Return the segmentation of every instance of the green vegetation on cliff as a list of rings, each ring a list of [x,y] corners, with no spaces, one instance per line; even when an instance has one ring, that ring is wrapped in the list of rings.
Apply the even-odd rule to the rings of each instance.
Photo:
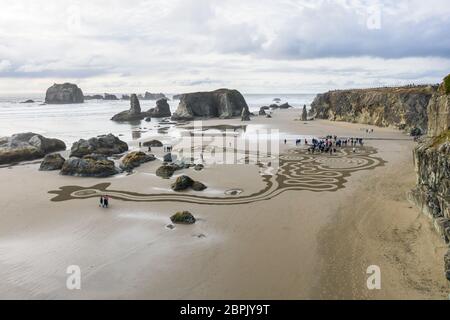
[[[445,94],[450,94],[450,74],[448,75],[444,78],[443,85],[444,90]]]
[[[446,142],[450,142],[450,128],[449,130],[445,131],[441,134],[440,135],[433,138],[432,147],[437,147],[441,145]]]

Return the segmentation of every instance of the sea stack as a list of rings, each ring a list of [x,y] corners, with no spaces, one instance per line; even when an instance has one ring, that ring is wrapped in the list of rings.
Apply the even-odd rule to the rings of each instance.
[[[242,116],[243,109],[248,110],[248,106],[244,98],[240,92],[236,90],[224,89],[221,89],[210,92],[200,92],[183,94],[180,98],[180,102],[176,111],[172,116],[172,120],[192,120],[196,118],[220,118],[225,119]]]
[[[65,104],[84,103],[84,96],[82,91],[77,85],[69,83],[62,84],[55,84],[47,89],[45,101],[48,104]]]
[[[141,120],[145,118],[147,113],[143,113],[142,114],[139,100],[136,94],[132,94],[130,97],[130,109],[125,111],[123,111],[115,115],[111,118],[111,120],[120,122],[123,121],[132,121]]]

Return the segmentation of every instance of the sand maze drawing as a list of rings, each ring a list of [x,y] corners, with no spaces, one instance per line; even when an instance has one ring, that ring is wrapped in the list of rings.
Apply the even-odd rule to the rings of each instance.
[[[371,170],[384,165],[386,161],[376,156],[376,149],[369,147],[365,147],[354,153],[348,148],[343,148],[333,155],[321,154],[311,154],[307,150],[299,148],[292,149],[278,157],[279,165],[273,174],[264,174],[272,169],[265,163],[259,163],[261,175],[257,178],[261,178],[265,187],[251,194],[246,195],[241,192],[224,192],[223,196],[214,196],[200,195],[189,192],[172,192],[147,194],[122,190],[109,189],[112,184],[108,182],[100,183],[90,187],[74,186],[64,186],[48,192],[55,195],[51,200],[57,202],[61,201],[86,199],[98,197],[106,194],[113,199],[125,201],[146,202],[180,202],[211,205],[232,205],[243,204],[272,199],[286,191],[333,192],[345,187],[345,183],[352,173],[364,170]]]

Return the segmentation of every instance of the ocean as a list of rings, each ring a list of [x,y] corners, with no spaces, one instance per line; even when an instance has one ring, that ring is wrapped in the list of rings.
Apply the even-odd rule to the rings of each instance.
[[[43,105],[45,95],[28,95],[24,94],[8,95],[0,95],[0,136],[8,136],[15,133],[26,132],[34,132],[48,137],[61,139],[69,145],[81,138],[85,139],[103,134],[111,133],[120,136],[122,140],[129,142],[141,138],[141,132],[153,132],[163,134],[170,134],[171,130],[167,125],[159,124],[158,120],[154,119],[150,122],[143,121],[135,123],[117,123],[110,120],[113,115],[121,111],[129,109],[129,101],[117,100],[119,101],[89,100],[82,104],[54,105]],[[251,112],[258,112],[261,106],[272,104],[275,98],[281,99],[281,103],[287,102],[295,108],[302,108],[305,104],[308,109],[316,94],[243,94],[246,100]],[[150,100],[140,100],[142,110],[147,110],[155,106],[156,101]],[[180,100],[173,100],[171,95],[166,95],[170,98],[169,103],[173,113],[176,109]],[[36,103],[20,103],[31,98]],[[164,126],[168,130],[161,130]],[[121,93],[116,95],[121,98]]]

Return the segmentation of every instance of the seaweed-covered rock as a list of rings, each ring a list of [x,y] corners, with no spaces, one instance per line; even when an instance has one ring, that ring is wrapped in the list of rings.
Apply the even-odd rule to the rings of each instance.
[[[178,168],[176,166],[172,165],[161,165],[156,171],[156,175],[165,179],[167,179],[171,177]]]
[[[47,171],[60,170],[64,164],[65,160],[61,155],[62,154],[56,153],[58,154],[52,154],[46,155],[42,162],[41,162],[39,170],[43,171]]]
[[[148,162],[153,161],[157,158],[152,154],[147,154],[144,152],[138,151],[134,151],[129,153],[122,159],[122,161],[121,168],[124,170],[129,171],[139,166],[144,163]]]
[[[81,158],[75,157],[71,157],[65,161],[62,168],[60,173],[63,175],[77,176],[86,177],[106,177],[114,175],[118,173],[118,171],[113,161],[107,159],[104,155],[99,155],[93,154],[91,155],[86,155]]]
[[[191,187],[193,187],[192,186],[194,182],[190,177],[183,175],[178,177],[177,177],[176,181],[171,186],[172,190],[177,191],[185,190]]]
[[[15,134],[10,137],[4,137],[0,138],[0,164],[7,164],[38,159],[43,157],[49,153],[65,150],[66,146],[63,141],[56,139],[51,139],[35,133],[29,132],[27,133],[23,133]]]
[[[62,84],[55,84],[47,89],[45,101],[48,104],[62,104],[83,103],[84,101],[84,96],[82,91],[77,85],[69,83]]]
[[[96,137],[91,138],[87,140],[81,139],[73,144],[71,150],[70,157],[82,157],[86,155],[95,153],[96,154],[108,155],[109,156],[115,154],[120,154],[128,150],[128,144],[117,137],[111,134],[107,135],[103,135]]]
[[[194,224],[196,221],[195,217],[188,211],[180,211],[182,212],[178,212],[171,216],[171,219],[172,223],[181,224]]]

